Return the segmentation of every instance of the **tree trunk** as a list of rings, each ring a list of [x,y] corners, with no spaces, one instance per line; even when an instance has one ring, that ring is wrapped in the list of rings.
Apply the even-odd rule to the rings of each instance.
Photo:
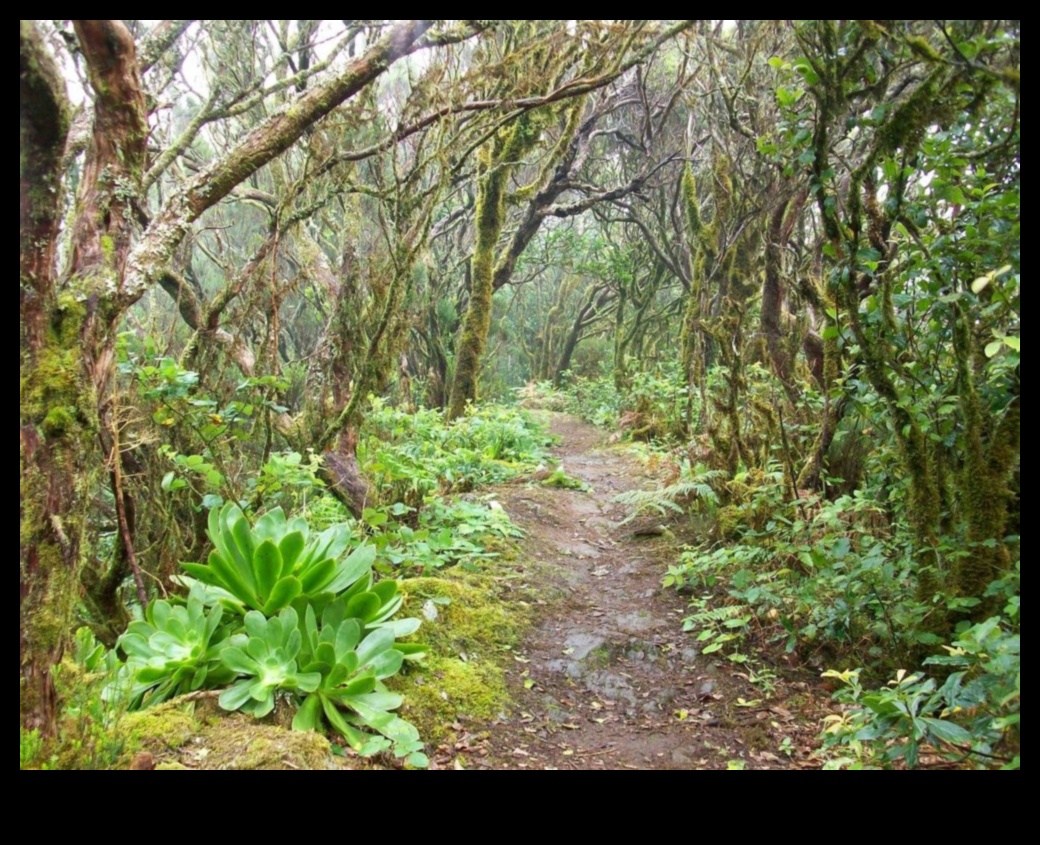
[[[60,220],[61,159],[69,126],[68,102],[58,69],[43,45],[42,38],[31,21],[20,21],[20,606],[20,718],[25,726],[47,728],[53,724],[55,697],[50,668],[58,658],[72,608],[70,600],[76,593],[58,586],[78,558],[80,526],[47,520],[49,510],[72,511],[77,492],[62,483],[67,450],[62,448],[63,435],[80,426],[74,416],[77,373],[76,360],[66,360],[60,347],[61,324],[55,326],[54,248]]]
[[[147,135],[146,113],[132,37],[119,21],[77,21],[73,22],[95,96],[95,121],[73,222],[70,265],[58,291],[53,268],[53,250],[62,176],[60,158],[68,125],[55,118],[67,107],[54,64],[30,24],[21,23],[21,110],[22,280],[21,317],[25,335],[21,359],[21,532],[20,714],[23,723],[51,731],[56,711],[51,670],[73,629],[87,530],[87,510],[103,465],[97,454],[98,437],[107,409],[106,395],[114,359],[109,328],[119,312],[111,308],[130,243],[132,212],[130,203],[140,185]],[[36,246],[26,250],[26,239],[35,237]]]
[[[480,172],[476,205],[476,236],[472,263],[470,297],[457,350],[456,367],[447,412],[448,420],[464,415],[468,403],[476,401],[481,360],[490,330],[495,266],[496,246],[504,225],[506,214],[506,190],[511,169],[538,136],[529,128],[530,116],[525,114],[497,134],[480,152]]]

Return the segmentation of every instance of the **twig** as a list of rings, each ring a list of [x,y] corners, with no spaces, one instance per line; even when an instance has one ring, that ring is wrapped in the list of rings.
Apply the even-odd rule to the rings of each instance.
[[[112,459],[112,472],[113,490],[120,534],[127,560],[130,566],[135,583],[137,596],[143,610],[147,608],[148,602],[148,597],[143,578],[142,572],[137,559],[127,518],[122,481],[122,464],[119,440],[118,425],[114,423],[110,428],[112,439],[111,455]]]

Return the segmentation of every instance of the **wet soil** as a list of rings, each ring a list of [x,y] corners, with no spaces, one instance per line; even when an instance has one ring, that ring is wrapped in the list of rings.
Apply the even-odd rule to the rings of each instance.
[[[560,442],[554,453],[569,476],[587,483],[588,491],[549,488],[533,483],[504,488],[495,495],[525,533],[523,575],[541,597],[535,622],[522,645],[515,650],[509,673],[514,707],[483,732],[468,734],[466,767],[544,769],[623,769],[786,768],[812,765],[798,749],[809,739],[797,710],[803,684],[786,684],[780,704],[773,690],[750,684],[747,670],[715,655],[700,655],[694,638],[682,631],[682,617],[688,613],[685,598],[660,584],[669,562],[677,560],[680,542],[668,531],[653,537],[625,520],[627,509],[614,501],[619,493],[653,483],[644,465],[625,448],[608,446],[604,433],[573,417],[552,413],[549,426]]]

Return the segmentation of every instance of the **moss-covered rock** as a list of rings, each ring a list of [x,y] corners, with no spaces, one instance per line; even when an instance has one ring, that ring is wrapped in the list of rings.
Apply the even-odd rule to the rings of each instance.
[[[416,726],[425,742],[435,745],[451,737],[459,720],[483,722],[493,719],[501,712],[509,698],[502,670],[496,663],[483,659],[465,661],[457,657],[430,657],[422,667],[395,679],[393,686],[406,697],[400,711],[401,715]]]

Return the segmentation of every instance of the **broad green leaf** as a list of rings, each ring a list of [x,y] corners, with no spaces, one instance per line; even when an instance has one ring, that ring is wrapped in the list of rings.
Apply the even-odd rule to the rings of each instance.
[[[321,682],[322,678],[321,674],[317,672],[311,673],[305,673],[299,672],[295,674],[296,687],[303,692],[312,693],[317,690]]]
[[[374,584],[370,591],[378,595],[383,604],[387,603],[399,593],[399,583],[394,579],[384,579]]]
[[[243,680],[230,687],[222,693],[218,699],[219,704],[223,709],[231,711],[237,710],[251,699],[250,691],[252,686],[252,680]]]
[[[394,643],[394,635],[386,629],[376,629],[367,635],[358,647],[357,652],[359,661],[363,665],[375,656],[393,647]]]
[[[382,603],[377,595],[372,592],[366,592],[354,597],[347,603],[346,612],[348,616],[360,619],[367,621],[375,616],[382,607]]]
[[[254,527],[253,532],[259,540],[271,540],[277,543],[285,531],[286,520],[282,507],[276,507],[258,518]]]
[[[960,745],[970,745],[973,739],[972,734],[962,726],[946,720],[926,717],[922,717],[921,721],[927,726],[931,733],[940,740]]]
[[[263,609],[265,615],[271,615],[288,606],[302,591],[300,580],[293,576],[288,576],[281,579],[276,583]]]
[[[344,683],[351,673],[348,667],[345,663],[336,663],[335,665],[322,671],[324,679],[322,684],[324,688],[329,690],[334,689]]]
[[[346,620],[340,624],[336,630],[335,643],[335,651],[338,659],[348,652],[353,650],[357,645],[360,639],[361,632],[360,627],[355,620]]]
[[[233,671],[240,674],[251,674],[255,673],[257,666],[255,660],[238,648],[225,648],[221,654],[221,660],[223,664]]]
[[[256,548],[253,555],[253,565],[260,601],[266,600],[281,576],[282,570],[282,558],[278,547],[272,539],[268,538],[263,540]]]
[[[312,694],[307,697],[299,708],[292,721],[292,729],[298,731],[312,731],[317,730],[320,724],[321,709],[321,700],[318,695]]]
[[[198,563],[182,562],[181,566],[189,575],[206,584],[213,586],[225,586],[217,574],[208,566]]]
[[[327,586],[334,576],[336,571],[336,566],[333,560],[327,558],[313,565],[305,571],[298,574],[302,587],[302,591],[307,594],[317,593]]]
[[[421,643],[395,643],[394,649],[402,654],[406,660],[417,660],[424,656],[429,650],[428,645]]]
[[[417,618],[406,618],[379,623],[377,627],[389,629],[397,639],[398,638],[409,636],[417,631],[421,626],[421,621]]]
[[[297,530],[289,533],[284,536],[279,544],[279,550],[282,556],[283,566],[283,570],[279,575],[284,576],[292,574],[298,559],[305,545],[305,541],[304,534]]]
[[[356,582],[369,571],[376,556],[376,548],[371,545],[363,545],[358,548],[337,565],[336,575],[327,586],[328,591],[338,594]]]
[[[371,693],[375,687],[376,679],[373,675],[365,675],[351,681],[346,688],[342,690],[342,695],[347,696],[356,696]]]

